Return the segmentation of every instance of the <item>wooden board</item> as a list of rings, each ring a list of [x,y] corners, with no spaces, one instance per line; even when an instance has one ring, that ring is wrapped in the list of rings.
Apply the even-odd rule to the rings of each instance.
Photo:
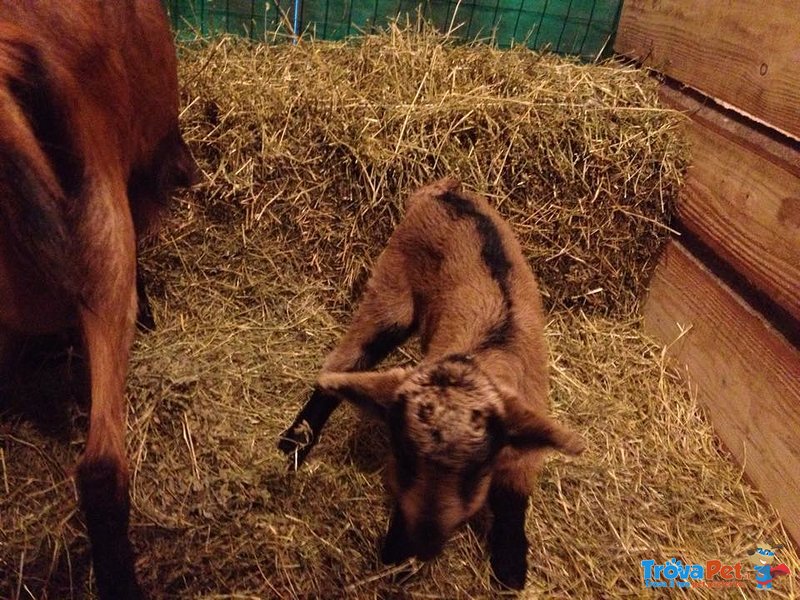
[[[800,143],[784,135],[780,134],[773,129],[759,124],[735,111],[727,109],[719,105],[712,99],[677,82],[673,81],[664,83],[659,87],[659,98],[662,103],[669,107],[682,112],[694,121],[725,137],[796,176],[800,178]]]
[[[665,89],[660,96],[669,104],[688,113],[691,118],[686,127],[687,135],[692,147],[692,164],[678,202],[678,216],[683,224],[714,252],[795,319],[800,321],[800,152],[791,145],[768,137],[741,123],[733,121],[712,107],[703,106],[688,96]]]
[[[692,384],[709,413],[716,432],[752,481],[781,515],[786,528],[796,543],[800,543],[800,353],[727,288],[679,244],[671,241],[655,273],[644,310],[646,330],[669,347],[669,353],[680,364],[685,364]]]
[[[733,2],[682,0],[629,0],[624,3],[614,49],[736,108],[800,140],[800,112],[797,98],[800,82],[800,7],[797,0],[737,0]]]

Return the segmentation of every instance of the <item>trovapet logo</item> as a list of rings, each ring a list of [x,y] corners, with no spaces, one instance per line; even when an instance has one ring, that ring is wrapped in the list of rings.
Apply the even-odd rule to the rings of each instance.
[[[751,585],[741,563],[732,564],[724,564],[718,560],[710,560],[703,564],[683,564],[680,560],[672,558],[662,565],[657,564],[652,560],[645,560],[641,561],[643,572],[644,586],[651,588],[668,588],[709,587],[720,588],[743,587]]]
[[[787,575],[791,572],[785,564],[774,565],[775,553],[782,545],[772,546],[760,541],[748,554],[748,564],[741,562],[729,564],[719,560],[709,560],[702,564],[696,563],[684,564],[676,558],[671,558],[663,564],[658,564],[653,560],[642,560],[641,564],[644,587],[651,588],[737,588],[755,587],[760,590],[772,589],[774,580],[780,576]]]

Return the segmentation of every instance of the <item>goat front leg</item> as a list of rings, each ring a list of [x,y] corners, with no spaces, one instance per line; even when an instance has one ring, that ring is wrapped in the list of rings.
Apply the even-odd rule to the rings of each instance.
[[[366,291],[350,327],[340,342],[325,360],[322,371],[328,372],[364,371],[372,368],[412,334],[415,326],[414,321],[413,300],[410,287],[401,275],[390,275],[385,265],[392,260],[384,255],[376,267],[375,273],[368,283]],[[290,470],[297,470],[319,439],[321,432],[331,415],[341,403],[341,399],[315,389],[290,426],[280,436],[278,448],[290,457]]]
[[[86,269],[88,280],[86,297],[79,311],[90,381],[91,401],[89,431],[85,451],[77,468],[77,483],[90,541],[95,575],[100,598],[111,600],[142,598],[134,567],[134,553],[128,537],[129,511],[129,478],[125,444],[126,410],[124,392],[130,346],[134,334],[136,310],[135,249],[133,229],[124,201],[120,198],[122,204],[89,211],[84,239]]]
[[[412,556],[412,550],[413,546],[407,532],[407,527],[402,512],[397,504],[395,504],[390,519],[386,536],[384,540],[381,552],[381,561],[385,564],[389,565],[398,564],[408,559]]]
[[[366,324],[357,320],[342,342],[325,361],[322,371],[331,372],[358,371],[368,370],[379,362],[410,335],[411,326],[397,323],[383,326],[377,323]],[[315,388],[310,397],[293,421],[292,425],[282,433],[277,447],[290,457],[290,470],[297,470],[302,464],[310,451],[318,442],[321,432],[331,415],[341,403],[340,397],[325,393]],[[370,330],[365,331],[367,324]]]
[[[529,499],[528,494],[523,494],[497,483],[492,483],[489,494],[489,505],[493,515],[493,521],[489,537],[490,560],[495,577],[503,586],[520,591],[524,586],[527,574],[527,561],[528,543],[525,532],[525,517]]]

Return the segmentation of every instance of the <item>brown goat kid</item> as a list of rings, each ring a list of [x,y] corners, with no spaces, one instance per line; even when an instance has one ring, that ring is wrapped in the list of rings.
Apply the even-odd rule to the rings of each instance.
[[[524,529],[528,500],[547,447],[576,455],[584,447],[579,437],[548,417],[548,373],[542,308],[537,283],[508,224],[480,197],[462,192],[458,182],[448,178],[418,190],[408,200],[406,213],[377,262],[353,322],[342,340],[326,359],[313,394],[278,444],[293,460],[296,468],[315,444],[328,418],[343,398],[382,417],[389,426],[392,454],[387,481],[395,503],[381,557],[385,563],[398,563],[413,555],[425,560],[436,556],[456,529],[488,503],[494,518],[489,540],[491,562],[496,578],[508,588],[522,589],[527,573],[527,542]],[[381,372],[366,372],[415,332],[420,335],[424,359],[416,368],[395,368]]]
[[[0,0],[0,353],[0,370],[8,367],[9,351],[20,337],[73,329],[81,332],[90,385],[91,405],[88,439],[76,476],[91,545],[94,569],[100,597],[115,600],[141,597],[128,537],[129,481],[125,443],[125,378],[137,307],[136,239],[154,227],[172,189],[192,183],[196,166],[179,132],[176,54],[171,31],[162,3],[156,0]]]

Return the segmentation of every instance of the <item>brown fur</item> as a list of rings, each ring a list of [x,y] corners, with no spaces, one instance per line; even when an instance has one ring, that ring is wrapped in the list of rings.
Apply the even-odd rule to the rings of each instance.
[[[331,409],[342,397],[385,416],[393,433],[393,460],[389,470],[389,486],[398,505],[383,552],[392,561],[413,553],[426,558],[436,554],[454,529],[477,512],[493,496],[498,535],[493,548],[493,564],[501,582],[519,588],[524,580],[524,554],[520,557],[522,541],[509,550],[503,548],[504,505],[514,506],[515,531],[543,460],[543,451],[549,446],[575,455],[584,447],[579,437],[548,418],[548,376],[543,314],[537,284],[511,229],[483,198],[461,191],[459,182],[447,178],[416,191],[408,201],[406,214],[379,258],[350,328],[324,364],[316,392],[293,425],[312,429],[311,446]],[[380,346],[385,332],[419,333],[425,358],[418,367],[380,372],[353,373],[372,366],[380,356],[369,356],[372,348]],[[504,551],[523,563],[510,574],[501,572]],[[300,443],[299,429],[288,429],[280,447],[290,450],[287,440]],[[390,346],[402,336],[391,335]]]
[[[91,390],[90,428],[85,452],[78,469],[78,484],[87,518],[100,594],[108,599],[139,596],[127,534],[128,477],[124,435],[125,419],[124,384],[137,304],[135,287],[137,239],[154,227],[172,189],[193,181],[196,167],[179,132],[176,58],[171,31],[161,3],[154,0],[74,0],[66,6],[46,0],[3,1],[0,13],[0,337],[47,333],[75,327],[81,331],[87,357]]]

